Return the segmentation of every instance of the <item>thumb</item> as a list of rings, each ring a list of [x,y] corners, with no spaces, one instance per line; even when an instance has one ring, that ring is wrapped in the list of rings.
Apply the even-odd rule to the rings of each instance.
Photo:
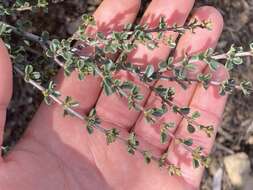
[[[3,141],[3,136],[4,128],[6,117],[6,110],[8,105],[11,98],[12,92],[12,66],[10,58],[8,54],[8,52],[3,41],[0,38],[0,145],[2,145]],[[1,160],[1,154],[0,156],[0,162]]]

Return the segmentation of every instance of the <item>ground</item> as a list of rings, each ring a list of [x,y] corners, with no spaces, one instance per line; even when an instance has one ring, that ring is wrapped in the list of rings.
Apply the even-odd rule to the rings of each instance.
[[[223,168],[223,159],[228,155],[240,152],[244,152],[249,156],[252,169],[253,163],[253,142],[249,143],[249,139],[253,137],[253,96],[245,97],[238,93],[234,93],[229,99],[227,105],[224,115],[222,126],[219,131],[213,153],[213,161],[211,167],[205,173],[201,187],[202,190],[207,190],[212,189],[212,184],[213,176],[216,172],[218,168]],[[231,44],[246,47],[249,42],[253,41],[252,35],[253,31],[253,0],[198,0],[195,6],[208,5],[212,5],[219,9],[224,17],[225,27],[217,48],[219,52],[226,51]],[[42,30],[48,30],[53,37],[62,38],[70,36],[75,30],[80,20],[80,15],[86,12],[93,12],[99,4],[101,0],[63,0],[59,3],[49,5],[49,14],[40,13],[39,16],[32,18],[34,24],[32,32],[39,34]],[[22,135],[28,123],[36,110],[42,99],[39,93],[23,82],[21,78],[15,75],[14,86],[14,93],[12,101],[8,109],[7,122],[4,138],[4,146],[10,147],[14,145]],[[233,74],[237,80],[247,79],[253,80],[253,68],[252,59],[246,59],[245,65],[238,68],[240,72]],[[233,189],[230,181],[225,172],[223,179],[223,190]],[[143,0],[142,12],[150,0]],[[14,17],[11,22],[16,21]],[[46,15],[47,19],[44,19]]]

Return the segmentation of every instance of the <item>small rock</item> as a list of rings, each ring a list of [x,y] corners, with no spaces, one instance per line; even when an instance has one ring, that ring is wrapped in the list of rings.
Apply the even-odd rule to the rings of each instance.
[[[223,169],[221,168],[219,168],[215,174],[213,178],[213,185],[212,183],[213,190],[221,190],[222,188],[222,183],[223,173]]]
[[[250,136],[247,140],[247,144],[252,145],[253,145],[253,136]]]
[[[250,174],[250,162],[248,157],[247,154],[243,153],[236,153],[238,154],[231,155],[224,158],[224,162],[225,168],[227,172],[229,178],[232,184],[233,185],[241,189],[248,179]]]
[[[243,190],[252,190],[253,184],[253,177],[251,176],[247,181],[245,185]]]

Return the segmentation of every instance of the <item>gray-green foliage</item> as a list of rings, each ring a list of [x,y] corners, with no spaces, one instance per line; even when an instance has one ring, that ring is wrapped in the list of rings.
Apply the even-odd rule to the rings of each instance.
[[[93,16],[84,14],[82,18],[83,23],[75,34],[71,37],[67,39],[52,39],[49,33],[45,31],[39,37],[24,31],[31,26],[30,20],[18,20],[15,27],[9,25],[5,22],[0,22],[0,36],[4,39],[13,59],[15,66],[24,70],[24,78],[26,82],[36,82],[37,85],[46,84],[47,86],[42,92],[45,102],[49,105],[55,100],[63,106],[64,115],[71,115],[80,118],[73,110],[80,105],[72,97],[66,96],[63,100],[59,91],[55,90],[56,84],[48,78],[52,75],[56,75],[55,67],[49,67],[46,73],[36,64],[39,60],[55,62],[63,68],[66,77],[70,76],[73,72],[77,72],[79,80],[85,80],[87,76],[101,77],[101,86],[105,95],[109,96],[115,94],[126,100],[128,108],[143,113],[148,125],[156,125],[169,112],[173,112],[180,115],[187,121],[187,131],[191,134],[201,131],[209,138],[214,134],[214,129],[212,125],[204,125],[197,122],[197,118],[201,117],[201,113],[192,111],[190,107],[181,107],[174,102],[177,92],[173,88],[160,85],[156,86],[152,85],[159,80],[164,80],[173,81],[179,84],[183,89],[187,89],[189,85],[195,82],[201,83],[206,90],[212,85],[219,87],[221,95],[229,94],[236,90],[242,91],[244,95],[250,95],[252,91],[252,82],[245,80],[238,83],[234,80],[230,78],[223,81],[213,81],[211,72],[205,74],[201,73],[197,74],[194,78],[189,78],[188,73],[196,69],[194,63],[198,61],[202,61],[208,65],[211,71],[217,70],[223,58],[225,67],[229,70],[233,70],[243,63],[243,57],[253,55],[253,42],[249,47],[249,51],[243,51],[242,47],[237,48],[233,44],[227,53],[218,55],[212,48],[195,55],[185,55],[177,64],[172,56],[163,61],[156,67],[151,63],[143,67],[135,65],[128,61],[127,54],[135,49],[139,43],[144,45],[151,50],[158,48],[160,40],[170,48],[176,48],[176,43],[171,36],[166,36],[164,32],[171,31],[176,32],[182,35],[187,31],[194,32],[196,28],[211,30],[212,23],[207,20],[199,21],[194,19],[186,25],[182,26],[174,25],[169,27],[162,16],[156,27],[151,28],[147,25],[131,24],[127,24],[122,31],[112,31],[109,35],[99,32],[91,36],[85,33],[86,28],[95,26],[96,22]],[[147,164],[153,160],[158,162],[159,167],[166,167],[170,175],[181,175],[180,167],[167,163],[164,155],[157,159],[150,151],[142,150],[138,147],[140,143],[135,133],[131,132],[127,138],[123,139],[119,130],[115,128],[109,129],[103,128],[102,122],[97,114],[95,109],[92,109],[88,115],[84,117],[84,125],[90,135],[97,130],[104,133],[107,144],[113,143],[118,139],[125,142],[128,153],[133,154],[137,151],[142,154]],[[188,150],[191,150],[193,167],[197,168],[201,165],[207,167],[210,161],[207,155],[204,154],[203,148],[199,146],[195,148],[193,139],[177,137],[172,134],[171,129],[176,127],[174,122],[169,121],[160,122],[160,141],[163,145],[171,140],[177,141]],[[4,3],[0,0],[0,17],[7,17],[11,14],[17,14],[17,12],[28,11],[36,12],[36,10],[46,8],[49,2],[45,0],[31,1],[19,0],[12,4],[8,4]],[[140,104],[144,97],[139,86],[132,81],[124,81],[114,76],[120,72],[125,72],[136,77],[159,98],[161,102],[160,107],[145,108]],[[42,46],[41,55],[37,56],[36,61],[28,64],[28,60],[29,54],[25,51],[29,47],[34,46],[34,42]],[[13,47],[12,36],[23,36],[21,45]],[[112,60],[108,54],[117,54],[120,53],[119,57],[116,61]],[[93,53],[84,56],[79,53],[84,49],[91,51]],[[77,41],[79,41],[78,45],[72,46]],[[154,32],[158,32],[157,36],[153,35]]]

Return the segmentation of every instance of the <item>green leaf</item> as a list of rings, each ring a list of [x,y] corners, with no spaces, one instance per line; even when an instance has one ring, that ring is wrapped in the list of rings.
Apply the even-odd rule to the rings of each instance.
[[[132,131],[129,135],[127,142],[128,151],[130,154],[134,154],[136,149],[139,144],[138,140],[137,142],[136,134],[133,132]]]
[[[38,81],[39,80],[41,76],[39,72],[32,72],[31,74],[31,78],[34,80]]]
[[[1,22],[0,23],[0,36],[1,36],[5,33],[7,29],[7,25],[5,23]]]
[[[96,110],[94,109],[93,108],[85,119],[86,121],[86,128],[89,134],[92,134],[94,130],[94,128],[95,126],[100,124],[100,121],[96,113]]]
[[[89,134],[92,134],[94,132],[94,128],[92,126],[86,125],[86,128]]]
[[[106,131],[106,138],[107,144],[110,144],[116,141],[116,140],[119,135],[119,131],[115,128],[111,129],[110,129]]]
[[[173,70],[173,72],[175,76],[178,80],[182,80],[186,79],[186,73],[187,75],[186,70],[185,68],[180,66],[181,67],[175,67]]]
[[[248,96],[249,95],[253,92],[253,86],[251,82],[249,81],[242,81],[240,84],[241,89],[244,95]]]
[[[191,139],[185,139],[181,141],[183,142],[182,143],[186,145],[187,146],[192,146],[193,144],[193,140]]]
[[[149,164],[150,163],[152,159],[152,155],[151,152],[147,151],[144,151],[143,154],[144,158],[146,163]]]
[[[211,163],[211,158],[207,156],[208,157],[202,156],[201,159],[201,163],[205,168],[209,168],[209,167]]]
[[[200,165],[199,160],[195,159],[192,160],[193,166],[195,168],[199,168]]]
[[[92,26],[96,25],[96,23],[95,19],[92,15],[84,14],[83,16],[82,14],[82,19],[83,23],[85,26],[92,25]]]
[[[74,108],[79,106],[79,103],[73,100],[72,97],[68,96],[67,95],[63,103],[64,112],[64,116],[69,115],[73,116],[72,115],[69,111],[70,108]]]
[[[253,42],[252,43],[251,42],[249,46],[251,51],[253,54]]]
[[[168,155],[168,152],[166,152],[162,154],[158,161],[158,165],[160,168],[164,166],[165,166]]]
[[[146,69],[144,73],[144,74],[147,78],[151,77],[154,73],[154,66],[149,64],[150,65],[147,65]]]
[[[48,6],[48,0],[38,0],[37,6],[40,7],[44,7]]]
[[[59,40],[57,39],[53,39],[50,44],[50,47],[49,47],[51,51],[51,52],[56,53],[57,50],[60,49],[61,44]]]
[[[194,133],[196,130],[194,126],[190,124],[188,124],[187,127],[188,132],[190,133]]]
[[[179,112],[184,115],[188,115],[190,112],[190,108],[186,107],[184,108],[180,108],[180,111]]]
[[[55,84],[53,81],[50,81],[50,82],[47,89],[46,89],[42,92],[44,97],[44,100],[47,105],[51,105],[52,101],[52,98],[51,100],[50,95],[53,95],[54,97],[58,97],[60,96],[60,92],[56,91],[55,90],[56,85]]]
[[[236,65],[241,65],[243,63],[243,59],[240,57],[236,57],[233,59],[233,63]]]
[[[168,169],[169,175],[172,176],[176,176],[174,175],[178,176],[181,176],[181,169],[178,167],[172,164],[170,164],[167,169]]]
[[[33,66],[31,65],[27,65],[25,68],[25,74],[31,74],[33,71]]]
[[[44,43],[48,42],[49,38],[49,33],[47,31],[43,31],[41,35],[42,40]]]
[[[229,79],[224,81],[223,81],[220,86],[220,89],[219,94],[223,96],[226,94],[231,94],[235,89],[235,81],[233,79]]]
[[[160,17],[158,28],[161,30],[162,28],[162,30],[165,29],[166,29],[167,25],[165,19],[165,17],[161,16],[163,17]]]
[[[191,62],[193,62],[202,61],[206,58],[205,53],[199,53],[199,54],[191,56],[190,61]]]
[[[167,111],[167,108],[165,107],[161,107],[163,108],[153,108],[150,110],[152,115],[156,117],[160,117],[164,115]]]
[[[199,129],[205,132],[206,134],[209,138],[213,135],[214,131],[214,127],[211,125],[206,125],[208,126],[203,125],[199,125]]]
[[[131,82],[129,81],[125,81],[121,84],[120,88],[123,89],[128,89],[129,90],[133,88],[134,86],[135,85]]]
[[[27,82],[29,82],[31,79],[37,81],[38,83],[41,76],[39,72],[35,72],[32,65],[27,65],[25,68],[25,73],[24,80]]]
[[[124,30],[128,31],[132,29],[133,25],[134,24],[129,23],[124,26]]]
[[[160,140],[161,144],[165,144],[166,143],[168,139],[168,135],[165,131],[161,131],[160,136]]]
[[[172,100],[175,94],[175,89],[170,87],[168,88],[166,88],[161,85],[158,86],[154,88],[154,92],[162,98],[162,99],[167,100]]]
[[[192,114],[191,118],[194,120],[200,117],[201,116],[200,112],[196,111],[195,110]]]
[[[112,84],[110,79],[108,78],[104,78],[103,83],[103,88],[106,95],[108,96],[114,93],[116,91],[112,88]]]
[[[168,39],[167,38],[167,43],[169,47],[173,49],[176,48],[176,43],[170,35]]]
[[[233,45],[232,45],[227,53],[227,60],[225,66],[227,69],[232,70],[234,68],[236,67],[234,66],[241,65],[243,63],[243,59],[239,56],[237,56],[237,53],[239,53],[243,51],[244,50],[240,47],[236,47]]]
[[[204,88],[207,89],[211,80],[212,76],[211,74],[199,74],[197,77],[198,81],[202,83]]]
[[[166,61],[161,62],[159,65],[159,72],[165,72],[167,70],[171,70],[174,59],[173,57],[169,57]]]
[[[189,63],[186,65],[185,64],[185,69],[192,71],[194,71],[196,69],[196,65]]]
[[[160,140],[161,144],[163,144],[167,143],[168,139],[169,130],[170,128],[174,128],[175,127],[175,123],[171,122],[167,122],[169,123],[163,123],[161,127],[160,134]]]
[[[207,61],[206,59],[206,63],[210,66],[209,67],[212,71],[216,71],[218,69],[219,63],[219,62],[214,59],[211,59]]]

